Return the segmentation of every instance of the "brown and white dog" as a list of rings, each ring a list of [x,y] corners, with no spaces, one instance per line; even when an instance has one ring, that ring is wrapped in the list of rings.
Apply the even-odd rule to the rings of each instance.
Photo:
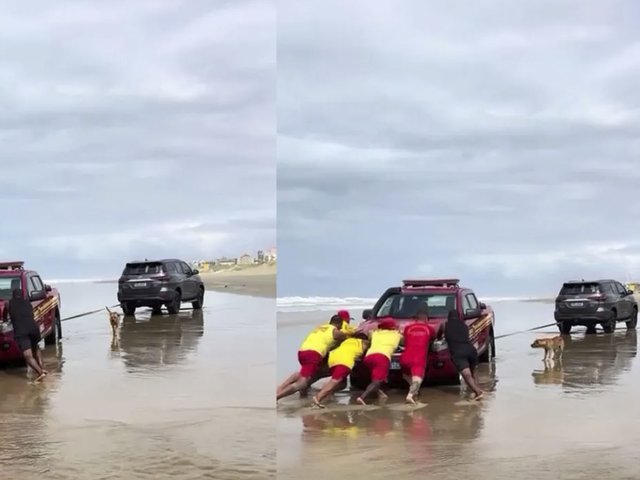
[[[559,335],[558,336],[545,338],[538,338],[531,344],[531,348],[543,348],[545,353],[542,361],[547,362],[551,360],[552,356],[557,360],[561,360],[563,355],[565,343],[563,337]]]
[[[108,307],[105,307],[109,315],[109,322],[112,330],[112,334],[115,339],[116,335],[116,334],[119,328],[120,324],[121,315],[120,314],[116,312],[112,312]]]

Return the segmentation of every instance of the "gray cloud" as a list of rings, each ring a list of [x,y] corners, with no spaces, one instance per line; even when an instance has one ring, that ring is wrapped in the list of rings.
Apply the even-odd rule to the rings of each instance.
[[[267,1],[211,1],[161,2],[37,2],[27,8],[21,1],[4,4],[0,25],[0,137],[3,146],[0,157],[3,234],[0,246],[2,257],[23,258],[49,276],[110,275],[120,270],[123,262],[131,258],[176,255],[187,259],[236,254],[269,246],[275,242],[275,6]]]
[[[586,276],[640,276],[640,235],[635,230],[639,214],[636,197],[640,178],[640,93],[635,86],[640,69],[640,40],[633,19],[640,11],[634,2],[595,3],[553,2],[368,2],[280,2],[278,21],[278,193],[279,295],[371,295],[409,275],[458,275],[484,294],[532,294],[554,292],[562,279]]]

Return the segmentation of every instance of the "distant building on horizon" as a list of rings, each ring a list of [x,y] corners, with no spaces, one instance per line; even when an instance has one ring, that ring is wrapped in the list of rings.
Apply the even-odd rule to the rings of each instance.
[[[238,258],[238,264],[241,265],[246,265],[251,264],[253,263],[253,259],[252,256],[246,253],[245,253]]]

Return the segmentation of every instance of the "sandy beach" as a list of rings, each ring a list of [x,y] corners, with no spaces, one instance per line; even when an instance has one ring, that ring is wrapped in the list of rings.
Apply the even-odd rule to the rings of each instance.
[[[275,297],[276,293],[276,265],[261,265],[257,266],[238,267],[212,272],[201,272],[200,276],[205,284],[205,288],[209,290],[262,297]]]

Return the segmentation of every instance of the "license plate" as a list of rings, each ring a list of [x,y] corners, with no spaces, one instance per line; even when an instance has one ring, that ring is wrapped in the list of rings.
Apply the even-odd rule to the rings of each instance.
[[[148,286],[146,282],[138,282],[133,284],[134,288],[140,288]]]
[[[390,368],[392,370],[400,370],[400,365],[398,361],[391,361]]]
[[[573,307],[582,307],[584,306],[584,302],[572,302],[571,305]]]

